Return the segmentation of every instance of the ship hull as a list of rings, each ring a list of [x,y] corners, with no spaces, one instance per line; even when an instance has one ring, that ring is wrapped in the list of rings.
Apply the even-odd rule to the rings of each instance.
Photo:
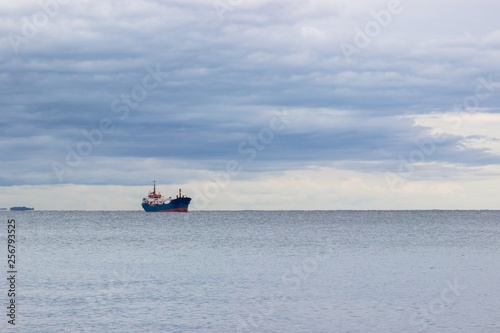
[[[34,209],[35,208],[23,207],[11,207],[10,210],[13,211],[33,211]]]
[[[187,212],[189,204],[190,204],[191,198],[178,198],[172,200],[168,203],[155,205],[151,205],[147,203],[142,203],[142,205],[143,209],[147,212]]]

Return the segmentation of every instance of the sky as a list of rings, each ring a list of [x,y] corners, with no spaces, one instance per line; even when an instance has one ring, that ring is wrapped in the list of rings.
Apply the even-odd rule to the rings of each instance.
[[[0,3],[0,207],[27,205],[39,210],[137,210],[155,180],[162,195],[173,196],[179,189],[192,198],[191,210],[299,209],[500,209],[500,27],[498,20],[500,2],[492,0],[466,1],[423,1],[226,0],[110,1],[26,0]]]

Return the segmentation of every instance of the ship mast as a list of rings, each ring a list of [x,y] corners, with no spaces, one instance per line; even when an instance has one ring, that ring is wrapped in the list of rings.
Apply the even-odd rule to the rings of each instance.
[[[154,179],[154,189],[153,194],[156,194],[156,189],[155,191],[156,186],[155,181]]]

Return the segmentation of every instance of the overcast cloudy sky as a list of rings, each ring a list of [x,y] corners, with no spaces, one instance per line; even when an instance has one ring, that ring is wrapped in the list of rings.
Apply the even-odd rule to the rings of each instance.
[[[244,0],[26,1],[4,2],[0,5],[0,109],[0,207],[26,205],[41,209],[140,209],[140,202],[155,179],[164,195],[174,195],[180,186],[193,200],[193,209],[500,209],[500,34],[500,2],[493,0],[465,1],[416,1]]]

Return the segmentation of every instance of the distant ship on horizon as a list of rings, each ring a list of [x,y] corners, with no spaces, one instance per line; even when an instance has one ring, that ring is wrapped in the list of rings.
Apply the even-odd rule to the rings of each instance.
[[[35,208],[31,208],[23,206],[21,207],[12,207],[11,206],[10,211],[33,211],[34,209]]]
[[[171,197],[165,198],[158,192],[156,192],[156,182],[154,181],[154,186],[153,191],[149,192],[148,197],[142,199],[142,205],[143,209],[147,212],[187,212],[191,200],[192,199],[183,195],[181,189],[179,189],[179,192],[175,199]]]

